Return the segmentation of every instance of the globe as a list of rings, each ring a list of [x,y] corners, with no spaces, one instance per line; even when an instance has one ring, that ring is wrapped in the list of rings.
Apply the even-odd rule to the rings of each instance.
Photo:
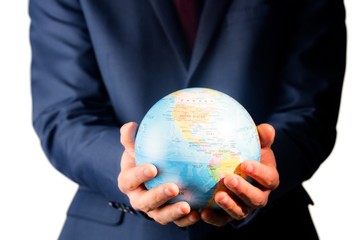
[[[179,195],[175,198],[168,202],[187,201],[193,209],[210,208],[219,208],[214,201],[214,194],[224,186],[219,181],[227,175],[234,173],[242,175],[238,168],[244,160],[260,160],[260,146],[258,132],[253,120],[244,107],[229,95],[213,89],[205,88],[186,88],[172,93],[162,98],[151,107],[142,120],[139,126],[135,141],[135,156],[137,164],[150,163],[154,164],[158,170],[157,176],[144,184],[148,190],[165,183],[171,182],[177,184],[180,190]]]

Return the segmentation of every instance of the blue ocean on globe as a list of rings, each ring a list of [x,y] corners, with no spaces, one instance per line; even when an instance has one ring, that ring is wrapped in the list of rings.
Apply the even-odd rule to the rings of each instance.
[[[228,174],[236,173],[240,174],[238,166],[245,160],[260,160],[260,146],[258,133],[254,121],[243,106],[228,95],[219,91],[207,88],[186,88],[172,93],[164,97],[154,104],[146,114],[140,124],[135,141],[135,155],[137,164],[150,163],[154,164],[158,170],[158,175],[153,179],[145,183],[146,188],[150,189],[169,182],[176,183],[180,189],[180,194],[169,202],[184,201],[189,203],[192,208],[197,209],[207,207],[216,208],[217,206],[214,201],[214,195],[221,187],[219,181]]]

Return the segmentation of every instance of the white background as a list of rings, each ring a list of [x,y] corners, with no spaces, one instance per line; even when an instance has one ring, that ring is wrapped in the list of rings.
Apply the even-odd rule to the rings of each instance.
[[[76,189],[76,185],[56,171],[45,158],[31,124],[30,70],[29,22],[27,1],[11,0],[0,2],[0,124],[0,239],[57,239],[60,230],[64,221],[67,208]],[[345,0],[347,11],[348,41],[348,55],[346,75],[338,127],[338,136],[336,145],[331,155],[312,178],[304,185],[309,191],[315,203],[311,210],[317,229],[322,240],[360,240],[360,207],[359,180],[360,158],[358,153],[360,132],[359,128],[360,116],[359,104],[360,100],[360,27],[356,24],[360,23],[360,0]]]

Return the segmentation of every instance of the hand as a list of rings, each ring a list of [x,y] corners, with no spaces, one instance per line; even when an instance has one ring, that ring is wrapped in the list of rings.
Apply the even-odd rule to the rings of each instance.
[[[227,190],[218,191],[215,195],[215,202],[223,209],[219,211],[209,209],[204,209],[201,213],[202,220],[210,224],[217,226],[222,226],[233,220],[240,220],[246,218],[254,209],[264,207],[267,203],[270,192],[279,186],[279,175],[277,171],[275,157],[271,148],[275,135],[275,130],[270,124],[262,124],[258,126],[261,145],[261,157],[260,162],[249,160],[242,162],[240,168],[242,173],[252,178],[256,182],[256,186],[250,183],[240,176],[235,174],[232,174],[224,178],[222,183]],[[234,199],[229,192],[230,191],[238,197],[238,199]]]
[[[172,222],[181,227],[189,226],[197,222],[200,218],[198,211],[192,211],[188,203],[184,202],[179,202],[172,204],[168,204],[164,205],[167,201],[175,197],[179,194],[179,189],[175,183],[168,183],[147,191],[143,183],[157,176],[157,170],[155,166],[151,164],[136,165],[134,149],[134,142],[136,130],[138,126],[136,123],[132,122],[122,126],[120,130],[121,138],[120,140],[125,149],[121,159],[121,171],[118,177],[118,186],[121,191],[128,196],[133,209],[145,212],[149,217],[161,224],[167,224]]]

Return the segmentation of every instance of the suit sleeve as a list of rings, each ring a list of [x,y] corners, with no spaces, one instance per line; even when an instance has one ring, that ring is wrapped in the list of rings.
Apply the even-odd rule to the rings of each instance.
[[[62,173],[79,184],[102,194],[109,200],[123,202],[127,202],[127,198],[117,189],[117,177],[119,170],[119,160],[123,150],[119,141],[119,128],[120,124],[116,119],[98,67],[85,21],[78,1],[56,0],[51,1],[31,0],[29,4],[29,12],[31,20],[30,38],[32,53],[31,80],[33,107],[33,126],[40,139],[43,149],[53,166]]]
[[[284,60],[284,70],[281,74],[280,92],[276,109],[267,121],[277,129],[273,147],[277,161],[280,175],[280,186],[272,195],[273,201],[298,186],[304,181],[310,178],[331,152],[334,146],[336,138],[336,125],[338,117],[345,68],[346,40],[345,12],[342,0],[307,0],[298,2],[294,8],[289,35],[289,42]]]
[[[277,100],[276,108],[266,121],[275,127],[276,131],[275,141],[272,147],[275,155],[280,176],[280,186],[271,193],[267,207],[255,211],[247,218],[241,221],[232,221],[232,225],[239,228],[251,222],[269,209],[275,204],[281,203],[280,199],[291,192],[298,192],[297,198],[303,198],[304,204],[310,204],[311,200],[304,190],[299,188],[305,180],[309,179],[330,154],[334,146],[336,138],[336,126],[339,110],[345,68],[346,42],[345,9],[342,0],[303,0],[299,1],[290,1],[292,5],[292,15],[289,20],[288,44],[282,67],[282,71],[279,77],[279,92],[275,92]]]

